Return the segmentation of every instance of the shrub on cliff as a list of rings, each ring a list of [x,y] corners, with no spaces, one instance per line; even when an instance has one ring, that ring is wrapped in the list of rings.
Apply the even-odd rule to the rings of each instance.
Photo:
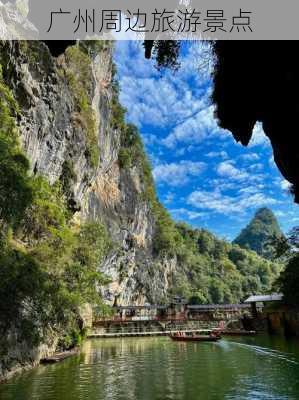
[[[28,161],[21,151],[18,140],[14,117],[18,111],[18,107],[10,91],[4,83],[2,77],[2,68],[0,68],[0,226],[7,223],[17,223],[23,215],[24,211],[32,198],[32,193],[31,182],[28,176],[29,165]]]
[[[106,278],[96,269],[109,248],[109,238],[103,226],[96,223],[86,223],[80,227],[73,227],[66,217],[66,209],[56,206],[62,204],[60,199],[51,193],[51,186],[43,182],[42,194],[45,194],[44,186],[49,188],[47,201],[38,194],[30,207],[26,211],[26,216],[16,232],[11,232],[2,242],[0,253],[0,311],[1,315],[0,332],[5,338],[10,329],[17,328],[21,338],[33,343],[42,338],[50,328],[60,334],[62,330],[66,332],[77,328],[79,306],[87,302],[100,305],[101,301],[96,289],[107,282]]]
[[[12,328],[18,327],[21,336],[29,341],[35,340],[42,337],[50,326],[59,334],[61,325],[67,331],[76,327],[78,316],[77,312],[80,305],[89,302],[99,305],[101,300],[97,292],[96,288],[106,283],[106,278],[96,270],[102,258],[109,249],[109,238],[103,226],[97,223],[86,223],[79,227],[73,226],[69,218],[68,212],[61,196],[61,191],[52,187],[41,178],[32,185],[35,189],[33,202],[26,210],[24,218],[15,231],[10,230],[8,235],[2,239],[2,245],[0,251],[0,309],[1,313],[0,330],[4,337]]]
[[[67,48],[65,52],[65,64],[61,70],[63,71],[70,89],[73,93],[75,105],[75,112],[73,116],[73,123],[81,126],[84,131],[86,140],[86,152],[91,164],[94,168],[97,167],[99,160],[99,150],[96,124],[95,113],[92,107],[92,97],[93,89],[92,85],[93,81],[93,77],[91,65],[91,60],[88,54],[80,46],[76,45]]]
[[[132,163],[132,156],[130,150],[126,148],[121,148],[119,151],[118,157],[118,161],[120,168],[124,169],[128,169],[131,167]]]

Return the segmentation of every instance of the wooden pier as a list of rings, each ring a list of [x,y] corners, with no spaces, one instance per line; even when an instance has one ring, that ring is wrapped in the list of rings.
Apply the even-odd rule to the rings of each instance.
[[[212,331],[209,329],[191,329],[187,330],[172,330],[156,331],[126,332],[100,333],[92,332],[87,335],[88,338],[107,338],[128,337],[138,337],[159,336],[167,336],[170,334],[179,333],[177,332],[188,333],[206,333]]]

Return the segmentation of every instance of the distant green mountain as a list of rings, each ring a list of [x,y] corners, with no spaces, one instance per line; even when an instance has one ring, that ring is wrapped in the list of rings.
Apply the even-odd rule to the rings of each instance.
[[[256,213],[254,217],[251,221],[241,232],[238,236],[233,242],[246,249],[250,249],[256,251],[260,255],[267,258],[271,258],[273,251],[273,247],[269,243],[273,237],[279,237],[283,235],[276,218],[274,214],[270,209],[266,208],[260,208]]]
[[[183,223],[178,223],[176,227],[177,233],[177,244],[175,250],[177,262],[177,266],[172,275],[172,281],[169,285],[171,295],[178,295],[184,297],[193,304],[230,303],[237,303],[251,295],[266,293],[272,290],[272,286],[278,277],[281,270],[281,265],[261,257],[256,252],[244,249],[236,245],[217,238],[211,233],[203,229],[195,229]]]

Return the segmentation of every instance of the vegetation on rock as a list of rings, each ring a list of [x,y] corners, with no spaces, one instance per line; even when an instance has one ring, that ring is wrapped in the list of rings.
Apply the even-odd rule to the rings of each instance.
[[[250,249],[256,251],[260,255],[267,258],[271,258],[273,254],[274,249],[270,242],[276,238],[279,238],[283,236],[275,216],[271,210],[267,208],[260,208],[256,213],[254,217],[251,221],[246,228],[244,228],[238,236],[233,242],[244,248]]]
[[[81,46],[76,45],[67,48],[65,52],[65,64],[64,72],[70,88],[74,96],[76,111],[73,116],[73,122],[82,127],[86,135],[86,154],[90,160],[92,166],[97,167],[99,160],[99,151],[96,124],[95,113],[92,107],[92,94],[93,90],[92,83],[93,81],[90,56],[86,52]]]
[[[11,93],[3,81],[2,76],[2,69],[0,69],[0,223],[17,224],[21,218],[27,206],[31,202],[32,196],[31,182],[27,174],[29,166],[28,161],[21,150],[17,134],[14,117],[18,111],[18,107]]]
[[[74,225],[62,190],[59,184],[52,186],[43,178],[29,176],[29,163],[19,145],[15,118],[18,108],[9,89],[0,76],[0,309],[1,357],[8,350],[7,341],[11,332],[18,332],[18,342],[26,341],[28,345],[35,345],[45,338],[50,330],[58,335],[72,333],[71,337],[78,338],[73,332],[80,332],[79,306],[87,302],[102,304],[96,288],[108,280],[96,269],[111,245],[105,227],[97,223],[88,221],[80,226]]]
[[[174,255],[177,242],[180,238],[175,226],[174,222],[165,208],[159,201],[157,197],[154,180],[153,179],[151,165],[146,153],[144,147],[138,128],[132,124],[125,122],[125,115],[126,111],[121,105],[119,101],[119,87],[114,78],[114,93],[112,101],[112,117],[111,126],[115,129],[119,129],[121,133],[121,146],[118,155],[118,162],[121,169],[128,170],[133,167],[137,167],[140,172],[140,176],[143,186],[143,190],[140,197],[141,201],[146,201],[150,207],[154,218],[155,228],[155,234],[153,240],[153,249],[156,256],[169,255]],[[114,65],[114,77],[116,74],[116,69]]]
[[[73,164],[72,160],[68,159],[70,160],[65,160],[62,166],[62,170],[60,179],[61,183],[61,187],[64,194],[65,194],[68,205],[70,209],[74,208],[74,204],[72,187],[77,180],[77,176],[74,170]]]
[[[187,225],[181,223],[176,225],[177,230],[180,235],[180,240],[177,240],[176,253],[180,267],[177,274],[174,277],[173,293],[182,295],[194,303],[238,303],[250,294],[263,293],[270,291],[273,283],[279,275],[281,268],[279,264],[264,259],[258,256],[255,252],[246,250],[241,248],[237,245],[218,239],[208,231],[201,229],[193,229]]]

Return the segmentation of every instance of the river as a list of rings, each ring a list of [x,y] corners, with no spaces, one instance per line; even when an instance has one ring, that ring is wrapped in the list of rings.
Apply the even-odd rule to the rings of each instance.
[[[0,400],[7,400],[146,400],[203,400],[216,399],[238,400],[299,399],[299,339],[287,341],[281,337],[257,336],[258,337],[226,338],[217,343],[186,343],[172,342],[168,337],[150,338],[98,339],[85,341],[80,354],[55,365],[41,366],[18,375],[7,383],[0,385]]]

